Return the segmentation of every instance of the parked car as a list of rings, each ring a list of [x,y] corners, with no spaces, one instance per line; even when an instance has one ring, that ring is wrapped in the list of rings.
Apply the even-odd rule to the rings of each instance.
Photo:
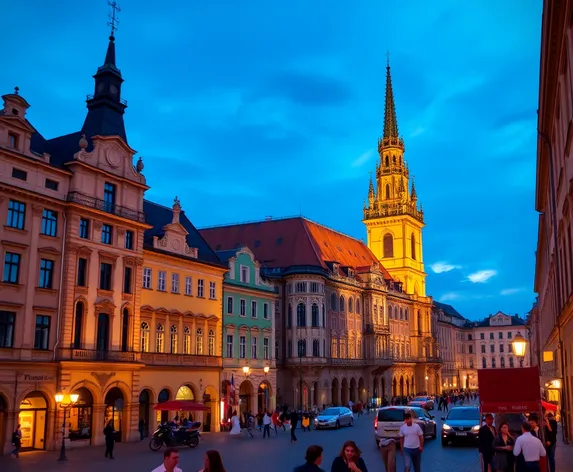
[[[465,442],[472,442],[477,443],[477,440],[480,427],[480,415],[479,408],[475,407],[465,407],[461,406],[452,408],[449,412],[447,416],[442,418],[443,421],[441,438],[442,446],[445,447],[450,443]]]
[[[381,440],[390,438],[398,440],[400,437],[399,432],[400,428],[404,423],[404,416],[406,412],[411,413],[413,421],[419,425],[424,433],[424,436],[429,436],[433,439],[436,438],[436,423],[433,416],[424,409],[419,407],[399,406],[390,406],[378,409],[374,422],[374,430],[376,443],[378,447]]]
[[[421,397],[416,397],[410,401],[408,403],[409,406],[421,407],[427,410],[433,410],[434,408],[434,402],[430,397],[426,396],[419,396]]]
[[[329,407],[320,413],[315,419],[315,428],[318,429],[334,428],[338,429],[341,426],[353,426],[353,422],[354,418],[351,410],[345,407]]]

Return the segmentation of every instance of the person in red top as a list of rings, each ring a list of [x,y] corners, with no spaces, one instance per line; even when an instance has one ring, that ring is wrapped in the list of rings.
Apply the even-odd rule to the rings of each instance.
[[[281,423],[279,415],[277,411],[274,411],[271,417],[272,424],[274,425],[275,433],[278,434],[278,432],[277,428],[282,426],[284,429],[284,425]]]

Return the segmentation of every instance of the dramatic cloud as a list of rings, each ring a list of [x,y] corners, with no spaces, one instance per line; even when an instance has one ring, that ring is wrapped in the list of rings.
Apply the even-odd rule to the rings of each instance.
[[[430,267],[434,273],[439,274],[461,268],[461,266],[450,264],[446,262],[437,262],[433,264]]]
[[[467,278],[468,280],[473,283],[484,283],[486,282],[493,277],[497,275],[497,271],[493,270],[481,270],[468,275]]]

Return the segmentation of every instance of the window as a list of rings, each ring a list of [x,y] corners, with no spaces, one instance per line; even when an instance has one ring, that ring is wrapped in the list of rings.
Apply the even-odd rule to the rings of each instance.
[[[326,327],[325,316],[325,306],[323,302],[322,307],[322,327]]]
[[[359,314],[360,314],[361,310],[360,301],[361,300],[357,298],[356,301],[356,313]]]
[[[143,288],[147,289],[151,289],[152,283],[152,269],[150,268],[145,267],[143,270]]]
[[[26,206],[24,203],[14,200],[10,200],[9,203],[8,211],[7,226],[18,229],[23,230],[25,223],[25,214]]]
[[[21,257],[21,255],[16,253],[6,252],[5,255],[4,267],[3,280],[4,283],[18,284],[19,280],[19,272]]]
[[[87,219],[82,218],[80,219],[79,232],[79,237],[83,239],[89,239],[89,220]]]
[[[411,246],[411,256],[413,260],[416,260],[416,239],[414,233],[412,233],[411,236],[411,242],[410,240]]]
[[[42,221],[41,234],[55,237],[57,234],[57,214],[55,211],[44,209],[42,216]]]
[[[489,339],[492,340],[494,339],[494,333],[492,332],[490,333],[489,334]]]
[[[229,314],[233,314],[233,297],[229,296],[227,298],[227,313]]]
[[[257,359],[257,346],[258,340],[256,336],[253,336],[251,340],[252,342],[251,359]]]
[[[241,265],[240,268],[240,282],[247,283],[249,283],[249,268],[246,266]]]
[[[307,290],[307,286],[306,282],[297,282],[295,286],[295,292],[298,293],[305,293]]]
[[[310,285],[310,292],[314,293],[318,293],[319,291],[319,284],[316,282],[311,282]]]
[[[211,300],[217,299],[216,298],[216,283],[214,282],[209,282],[210,294],[209,296]]]
[[[469,359],[469,365],[470,369],[473,369],[474,367],[474,361],[473,357]]]
[[[103,224],[102,226],[101,235],[101,242],[105,244],[111,245],[112,243],[112,237],[113,231],[112,226],[107,224]]]
[[[134,232],[129,230],[125,232],[125,248],[129,250],[133,250],[134,248]]]
[[[156,288],[160,291],[166,291],[166,272],[164,271],[159,271],[158,274],[158,288]]]
[[[177,354],[178,350],[178,340],[177,327],[176,325],[172,325],[170,329],[170,352],[173,354]]]
[[[184,354],[189,355],[191,354],[191,337],[190,330],[188,326],[184,326],[184,344],[183,348],[184,350]]]
[[[12,177],[21,180],[26,181],[27,179],[27,172],[16,168],[13,168],[12,173]]]
[[[491,344],[490,347],[490,351],[491,353],[495,353],[495,345]]]
[[[84,305],[81,301],[76,304],[75,310],[74,331],[73,344],[73,348],[77,349],[81,349],[82,341],[83,322],[84,312]]]
[[[226,338],[226,357],[229,358],[233,358],[234,356],[234,339],[233,335],[227,335]]]
[[[104,201],[103,210],[109,213],[113,213],[115,208],[116,194],[116,185],[106,182],[104,186]]]
[[[313,357],[320,357],[320,342],[318,339],[314,339],[313,342]]]
[[[306,325],[306,307],[303,303],[299,303],[297,306],[297,327],[305,327]]]
[[[0,311],[0,348],[11,348],[13,345],[14,332],[15,322],[15,317],[16,313],[8,311]]]
[[[314,303],[311,308],[311,317],[312,327],[319,327],[319,311],[318,304]]]
[[[49,342],[50,320],[50,316],[38,315],[36,317],[35,339],[34,342],[34,349],[38,349],[45,350],[49,349]]]
[[[472,334],[468,334],[468,340],[470,340],[471,342],[472,338]]]
[[[340,312],[344,312],[345,310],[345,300],[343,296],[340,296],[339,303],[339,310]]]
[[[241,299],[240,302],[240,316],[245,317],[246,315],[246,301],[243,299]]]
[[[507,334],[507,338],[510,339],[512,339],[512,332],[508,332]]]
[[[108,263],[100,263],[100,281],[99,288],[102,290],[111,290],[112,284],[112,265]]]
[[[125,267],[124,270],[124,276],[123,293],[127,294],[131,294],[132,292],[132,268],[130,267]]]
[[[265,360],[271,359],[270,358],[270,340],[268,337],[264,337],[266,338],[263,338],[263,355]]]
[[[506,358],[502,357],[500,359],[500,366],[501,368],[505,368],[505,359]]]
[[[332,293],[330,299],[330,308],[331,310],[336,311],[336,302],[337,298],[335,293]]]
[[[215,355],[215,334],[214,330],[209,330],[208,337],[208,355],[213,356]]]
[[[186,276],[185,279],[185,295],[190,296],[192,296],[192,279],[190,276]]]
[[[164,328],[163,324],[159,323],[156,328],[156,352],[159,353],[163,353],[164,351]]]
[[[252,318],[256,318],[257,316],[257,302],[256,300],[252,300],[251,303],[251,316]]]
[[[54,268],[54,261],[46,259],[41,259],[40,264],[40,268],[39,287],[41,288],[52,289],[53,282]]]
[[[502,343],[499,347],[500,354],[501,353],[505,352],[504,351],[504,346]]]
[[[487,364],[486,359],[485,357],[482,357],[482,368],[485,368],[483,369],[487,368]]]
[[[76,282],[77,286],[81,287],[85,287],[86,286],[87,278],[87,259],[83,258],[79,258],[78,261],[77,277]]]
[[[348,301],[348,311],[351,313],[353,313],[353,299],[350,297]]]
[[[142,322],[141,327],[141,351],[144,352],[149,352],[150,330],[149,326],[147,322]]]
[[[204,297],[204,280],[200,279],[198,279],[197,294],[198,297]]]
[[[246,337],[244,336],[240,336],[239,342],[240,340],[239,347],[239,356],[241,359],[245,359],[246,357]]]
[[[172,285],[171,292],[174,293],[179,293],[179,274],[176,273],[172,273]]]
[[[393,236],[389,233],[384,236],[383,241],[383,257],[386,258],[392,258],[393,256]]]
[[[390,187],[389,184],[386,184],[385,189],[385,196],[387,200],[390,199],[391,195]],[[388,156],[386,156],[386,160],[385,161],[387,167],[389,164]]]
[[[12,149],[18,149],[18,135],[17,135],[13,133],[9,133],[8,135],[9,139],[9,147]]]
[[[469,345],[469,354],[473,354],[473,345]]]
[[[300,339],[298,342],[298,356],[301,357],[306,357],[306,340],[304,339]]]
[[[287,327],[290,328],[292,327],[293,322],[292,317],[293,319],[292,312],[292,305],[290,304],[288,305],[287,314]]]
[[[196,354],[198,355],[202,355],[203,353],[203,329],[199,327],[196,331]]]
[[[480,333],[480,339],[483,340],[485,339],[484,334],[485,333]]]
[[[514,367],[514,359],[513,357],[509,357],[509,367],[512,368]],[[1,334],[1,330],[0,332]]]
[[[496,359],[494,358],[492,358],[492,368],[496,368]]]
[[[484,354],[486,353],[486,347],[483,343],[481,346],[481,353]]]
[[[46,178],[45,181],[45,188],[56,191],[58,190],[59,183],[56,181],[49,179]]]
[[[499,332],[498,335],[498,339],[503,339],[503,332]]]
[[[263,306],[263,318],[265,319],[269,319],[269,305],[268,303],[264,303]]]

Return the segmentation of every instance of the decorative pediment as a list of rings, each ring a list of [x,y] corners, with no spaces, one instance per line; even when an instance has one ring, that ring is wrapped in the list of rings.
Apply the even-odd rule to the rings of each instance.
[[[61,255],[61,252],[55,248],[51,247],[41,247],[43,248],[38,248],[38,252],[46,254]]]
[[[100,259],[103,262],[114,264],[118,258],[118,255],[113,253],[100,251],[99,253]]]
[[[112,301],[106,298],[98,301],[94,304],[95,312],[97,314],[102,313],[106,313],[112,315],[114,312],[116,307]]]
[[[69,244],[67,250],[71,253],[76,253],[86,255],[90,255],[93,251],[91,248],[85,245],[77,244],[71,243],[73,244]]]
[[[156,235],[153,239],[153,247],[159,249],[177,254],[194,258],[198,258],[198,249],[196,248],[189,247],[186,239],[188,232],[180,222],[181,205],[179,199],[175,197],[173,208],[173,215],[172,222],[163,227],[164,234],[161,238]]]

